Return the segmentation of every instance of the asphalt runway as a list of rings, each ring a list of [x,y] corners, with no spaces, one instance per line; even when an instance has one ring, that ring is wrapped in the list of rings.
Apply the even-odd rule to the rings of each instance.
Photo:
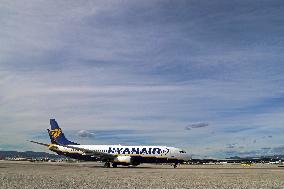
[[[147,164],[136,167],[103,168],[101,163],[42,163],[20,162],[0,161],[0,188],[7,189],[13,188],[30,189],[48,188],[53,189],[65,189],[116,188],[178,188],[209,189],[214,188],[218,189],[253,188],[265,188],[269,189],[284,188],[284,168],[276,165],[255,165],[250,167],[246,167],[239,165],[182,165],[175,169],[169,165],[151,165]]]

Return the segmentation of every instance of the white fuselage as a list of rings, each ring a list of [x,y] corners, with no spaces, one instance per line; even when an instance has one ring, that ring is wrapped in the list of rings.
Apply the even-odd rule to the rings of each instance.
[[[103,153],[119,156],[128,156],[133,157],[137,156],[149,159],[149,158],[164,159],[171,160],[169,159],[183,161],[187,161],[191,159],[191,156],[181,149],[173,147],[161,146],[134,146],[112,145],[70,145],[70,147],[76,147],[84,149]],[[58,148],[61,152],[70,153],[84,154],[84,152],[70,148],[67,147],[69,146],[60,146],[59,144]]]

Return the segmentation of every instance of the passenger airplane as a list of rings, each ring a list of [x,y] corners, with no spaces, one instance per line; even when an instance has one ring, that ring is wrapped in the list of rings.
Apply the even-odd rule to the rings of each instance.
[[[134,146],[112,145],[81,145],[70,141],[66,138],[58,124],[55,119],[50,119],[51,130],[47,129],[51,140],[51,144],[46,144],[39,142],[34,141],[30,141],[30,142],[42,145],[48,147],[52,151],[60,155],[63,155],[75,159],[89,161],[100,161],[105,162],[104,166],[109,168],[112,163],[112,167],[116,167],[119,165],[130,166],[128,165],[136,166],[142,163],[170,163],[174,165],[175,169],[179,163],[191,160],[191,156],[181,149],[173,147],[161,146]]]

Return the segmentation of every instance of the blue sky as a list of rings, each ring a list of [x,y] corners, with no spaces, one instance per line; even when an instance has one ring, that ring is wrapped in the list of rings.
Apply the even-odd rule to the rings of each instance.
[[[224,0],[214,1],[167,1],[150,0],[142,1],[30,1],[1,1],[0,7],[0,150],[33,150],[44,151],[45,149],[26,142],[27,138],[49,142],[45,130],[49,125],[49,118],[56,118],[69,138],[79,143],[110,144],[151,144],[177,146],[182,147],[198,157],[226,157],[236,155],[262,155],[284,153],[284,66],[283,62],[284,58],[284,3],[280,1],[228,1]]]

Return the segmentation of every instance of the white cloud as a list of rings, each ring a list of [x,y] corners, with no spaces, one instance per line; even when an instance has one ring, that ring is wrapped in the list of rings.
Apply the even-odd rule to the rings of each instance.
[[[22,132],[36,132],[48,127],[48,119],[54,117],[67,129],[132,129],[151,133],[158,143],[180,144],[191,149],[195,153],[199,152],[204,154],[218,152],[222,153],[226,147],[224,140],[234,143],[241,141],[241,137],[255,136],[257,143],[249,146],[242,144],[248,150],[258,146],[262,146],[268,141],[257,139],[269,133],[274,136],[268,142],[272,147],[280,141],[281,134],[274,132],[282,128],[284,109],[277,103],[268,103],[276,99],[280,102],[283,92],[283,67],[280,63],[284,56],[278,51],[281,44],[270,46],[267,41],[257,40],[268,45],[256,45],[254,39],[224,31],[222,22],[235,29],[240,25],[231,25],[235,18],[242,19],[239,12],[230,14],[225,11],[197,19],[200,12],[198,7],[189,6],[179,11],[180,7],[154,6],[151,1],[135,3],[110,1],[104,2],[92,1],[85,3],[74,1],[58,3],[44,1],[22,2],[9,2],[0,4],[1,39],[0,52],[0,131],[9,131],[5,136],[12,138]],[[196,123],[201,120],[211,125],[202,129],[193,129],[189,132],[184,132],[184,126],[190,123]],[[226,128],[249,128],[256,130],[226,133]],[[9,143],[16,143],[12,140],[5,140]],[[169,14],[175,10],[179,14]],[[171,19],[169,15],[177,15]],[[199,127],[193,125],[189,128]],[[215,16],[215,21],[210,16]]]
[[[84,138],[90,138],[95,137],[95,134],[86,130],[81,130],[78,132],[78,136]]]

